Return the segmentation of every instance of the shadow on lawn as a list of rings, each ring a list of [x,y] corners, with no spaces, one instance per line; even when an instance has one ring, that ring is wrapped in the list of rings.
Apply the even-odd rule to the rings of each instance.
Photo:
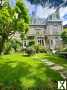
[[[24,78],[25,78],[31,81],[32,80],[34,80],[34,83],[29,87],[32,88],[30,87],[41,88],[47,88],[48,86],[51,87],[53,86],[50,86],[51,85],[51,81],[49,81],[50,79],[48,81],[48,78],[46,83],[46,79],[47,75],[49,79],[50,78],[51,72],[52,71],[48,71],[47,67],[45,71],[45,69],[43,65],[44,64],[39,63],[41,64],[38,64],[36,68],[34,66],[33,70],[34,68],[34,72],[35,70],[36,72],[33,73],[33,71],[30,71],[32,67],[30,64],[22,62],[17,62],[19,61],[15,62],[16,61],[12,62],[5,62],[4,64],[0,64],[0,89],[2,86],[2,88],[6,87],[4,88],[9,88],[4,90],[29,90],[25,88],[29,86],[25,86],[23,83]],[[44,70],[43,71],[43,72],[44,73],[40,73],[40,70]],[[51,80],[53,76],[52,74],[51,78]],[[37,72],[38,71],[39,69],[39,72]],[[12,88],[14,89],[9,89]],[[32,90],[34,89],[29,89]],[[35,90],[37,90],[36,88]],[[43,74],[43,77],[42,75]],[[41,76],[38,76],[39,75]],[[49,85],[48,84],[49,82]]]
[[[22,87],[21,86],[21,80],[20,82],[21,77],[25,77],[28,73],[29,75],[29,71],[28,68],[29,70],[29,65],[24,63],[18,62],[7,62],[9,63],[0,64],[0,87],[3,86],[4,89],[4,87],[7,88],[5,87],[11,88],[9,87],[16,88],[16,90],[23,90],[20,88],[25,87],[22,85]],[[6,88],[5,90],[7,90]],[[8,90],[10,90],[9,88]],[[0,89],[0,90],[1,90],[2,89]]]

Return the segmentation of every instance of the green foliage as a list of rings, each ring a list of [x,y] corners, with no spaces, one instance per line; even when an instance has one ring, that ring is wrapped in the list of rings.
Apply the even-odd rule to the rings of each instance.
[[[14,52],[18,52],[18,51],[21,47],[21,43],[14,39],[13,40],[7,41],[5,42],[4,47],[3,54],[9,54]]]
[[[3,53],[5,54],[9,54],[11,50],[11,42],[5,42],[4,46],[4,50]]]
[[[61,37],[65,45],[66,43],[67,45],[67,32],[65,30],[63,33],[62,31]]]
[[[46,53],[46,50],[44,46],[39,45],[35,45],[34,47],[36,51],[36,53],[40,53],[38,52],[42,53]]]
[[[1,56],[0,61],[0,86],[3,85],[2,87],[5,88],[5,87],[9,87],[9,88],[4,90],[11,90],[10,87],[12,87],[13,90],[15,89],[16,90],[27,90],[29,88],[36,88],[33,90],[38,90],[38,88],[41,90],[43,90],[40,88],[47,88],[47,87],[51,89],[49,90],[54,90],[53,86],[54,87],[57,89],[55,81],[63,80],[62,79],[62,78],[59,73],[49,68],[45,65],[45,62],[44,65],[41,61],[37,61],[43,58],[40,58],[40,56],[45,57],[45,56],[49,57],[47,55],[43,54],[42,55],[40,54],[33,56],[29,57],[26,57],[21,54],[13,54],[11,55],[5,55]],[[36,60],[34,58],[35,56],[37,57]],[[67,66],[67,65],[65,65],[66,63],[63,65]],[[59,62],[58,58],[57,61]],[[32,90],[34,89],[29,89]],[[53,59],[54,61],[54,58]],[[64,63],[64,60],[63,61]],[[61,64],[61,61],[60,62]]]
[[[34,40],[34,36],[28,36],[27,38],[30,40]]]
[[[29,46],[31,46],[35,44],[35,42],[36,41],[32,40],[30,41],[29,42]]]
[[[67,52],[67,48],[64,48],[63,51],[66,52]]]
[[[64,28],[64,31],[67,32],[67,28]]]
[[[0,9],[0,55],[3,50],[5,41],[7,40],[8,41],[9,40],[9,36],[13,35],[13,33],[14,35],[17,30],[20,34],[23,34],[21,36],[23,37],[26,32],[28,31],[29,27],[29,17],[27,12],[28,12],[26,8],[25,7],[24,3],[18,0],[17,0],[16,7],[12,9],[13,8],[10,8],[8,4],[6,4]],[[6,1],[4,2],[6,3]]]
[[[34,48],[30,47],[27,47],[25,52],[26,52],[28,56],[30,56],[34,54],[36,53],[34,52],[36,52]]]
[[[48,59],[48,60],[60,65],[61,66],[63,66],[66,70],[67,68],[67,58],[65,59],[56,55],[44,53],[41,53],[37,54],[33,56],[35,60],[36,59],[42,59],[40,60],[44,59],[44,60]]]
[[[19,52],[18,51],[21,47],[21,42],[16,39],[13,39],[9,42],[11,42],[11,48],[13,48],[15,52]]]
[[[12,43],[12,47],[15,51],[16,53],[17,49],[17,44],[16,40],[12,40],[11,45]]]
[[[67,48],[63,48],[61,52],[63,53],[59,53],[61,57],[63,57],[67,59]]]
[[[16,24],[17,27],[16,28],[21,31],[22,30],[24,30],[25,34],[27,32],[29,27],[28,28],[29,24],[28,26],[29,22],[29,17],[27,11],[28,13],[27,9],[26,9],[24,4],[18,0],[17,3],[15,10],[18,15],[18,18],[16,23],[17,25]]]

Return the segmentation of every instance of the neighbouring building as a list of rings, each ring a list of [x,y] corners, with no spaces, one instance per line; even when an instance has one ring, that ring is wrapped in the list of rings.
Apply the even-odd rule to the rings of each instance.
[[[27,38],[28,37],[30,38],[26,40],[24,40],[23,46],[28,45],[28,44],[31,40],[33,38],[35,42],[36,45],[39,45],[37,44],[44,46],[45,48],[54,49],[60,49],[62,46],[62,40],[60,36],[60,33],[63,32],[63,27],[61,19],[60,21],[59,11],[57,10],[54,14],[50,15],[47,19],[43,18],[39,18],[35,16],[32,16],[32,19],[30,23],[30,28],[27,34]]]

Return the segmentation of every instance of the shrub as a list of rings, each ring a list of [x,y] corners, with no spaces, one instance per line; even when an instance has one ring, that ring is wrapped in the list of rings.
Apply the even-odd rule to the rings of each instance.
[[[14,50],[16,52],[20,50],[21,49],[21,45],[20,41],[18,41],[14,39],[15,40],[11,40],[11,46]]]
[[[33,40],[31,41],[29,41],[29,46],[31,46],[35,44],[35,41]]]
[[[36,51],[36,53],[40,53],[38,52],[42,53],[46,53],[47,51],[44,46],[37,45],[35,46],[34,47]]]
[[[63,52],[62,56],[65,58],[67,58],[67,48],[65,48],[61,51]]]
[[[10,40],[10,41],[5,43],[4,52],[4,54],[7,54],[20,51],[20,43],[15,40]]]
[[[15,40],[13,41],[12,42],[12,47],[15,51],[16,53],[17,49],[17,44]]]
[[[64,58],[67,58],[67,48],[62,49],[64,50],[58,51],[56,53],[57,55]]]
[[[4,49],[4,54],[9,54],[11,50],[11,42],[5,42]]]
[[[26,49],[25,53],[26,52],[28,56],[30,56],[34,54],[35,54],[35,49],[31,47],[26,48]]]
[[[61,51],[66,52],[67,52],[67,48],[65,48]]]

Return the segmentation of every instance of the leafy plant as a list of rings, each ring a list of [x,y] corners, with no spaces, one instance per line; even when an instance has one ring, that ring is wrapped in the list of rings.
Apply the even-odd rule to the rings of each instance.
[[[67,32],[65,30],[63,33],[62,31],[61,37],[65,45],[66,43],[67,45]]]
[[[3,53],[5,54],[9,54],[11,50],[11,42],[5,42]]]
[[[36,51],[36,53],[40,53],[38,52],[42,53],[46,53],[46,50],[44,46],[39,45],[35,45],[34,47]]]
[[[31,46],[35,44],[35,42],[36,41],[32,40],[30,41],[29,42],[29,46]]]
[[[15,34],[16,30],[17,31],[21,34],[23,33],[23,35],[28,31],[29,25],[29,17],[27,11],[27,9],[26,9],[24,4],[22,0],[22,2],[18,0],[17,0],[16,7],[14,9],[10,8],[8,4],[5,4],[5,6],[3,6],[0,10],[0,54],[1,54],[4,48],[4,43],[5,45],[6,40],[9,41],[9,37],[10,37]],[[6,1],[4,2],[6,3]]]
[[[26,48],[26,52],[28,56],[30,56],[34,54],[35,54],[35,49],[31,47],[27,47],[29,48]]]

